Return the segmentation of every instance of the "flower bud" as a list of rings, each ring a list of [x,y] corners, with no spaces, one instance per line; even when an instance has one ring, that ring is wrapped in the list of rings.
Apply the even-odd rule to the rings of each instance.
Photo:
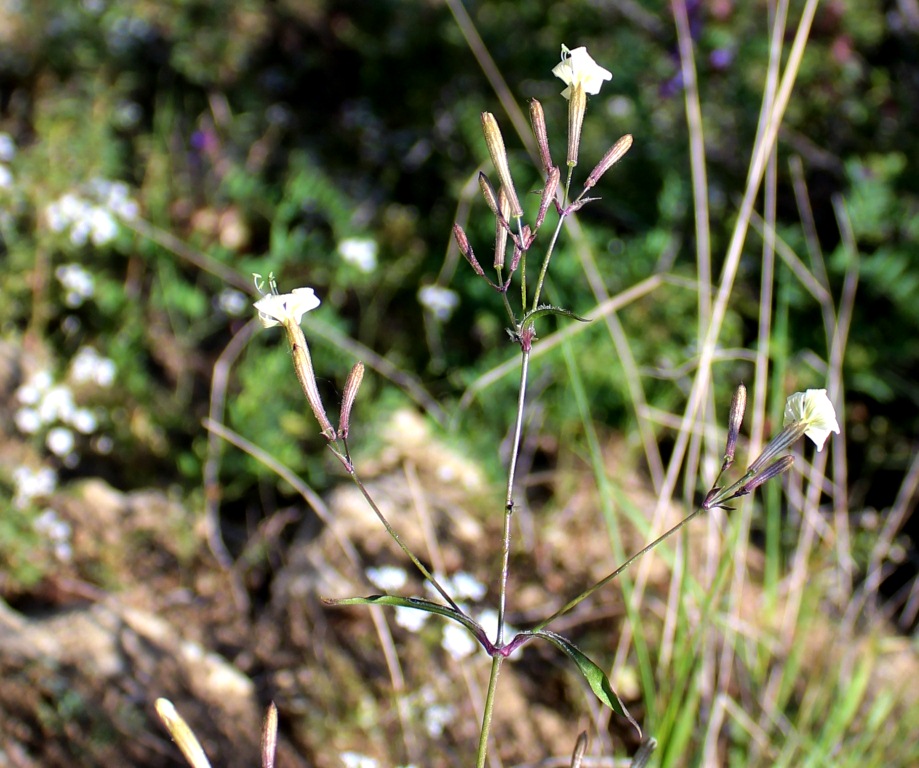
[[[735,495],[737,497],[749,494],[759,486],[790,469],[794,462],[794,456],[783,456],[764,469],[761,470],[739,488]]]
[[[339,428],[339,437],[345,441],[348,437],[350,426],[350,414],[363,378],[364,372],[364,366],[362,362],[358,362],[353,367],[346,381],[343,394],[341,406]]]
[[[498,198],[493,186],[485,173],[479,171],[478,178],[478,183],[484,199],[489,208],[496,217],[501,216]]]
[[[551,171],[553,164],[549,148],[546,123],[543,109],[540,102],[533,98],[530,102],[530,115],[531,123],[537,142],[543,169],[547,174]]]
[[[493,114],[484,111],[481,117],[484,135],[490,155],[502,185],[506,190],[511,207],[513,217],[519,218],[523,214],[513,183],[507,158],[507,154],[499,126]]]
[[[741,383],[737,388],[733,397],[730,412],[726,445],[722,468],[722,473],[733,464],[737,441],[744,414],[746,402],[746,387]]]
[[[590,174],[585,184],[585,189],[589,189],[596,185],[604,173],[621,159],[629,150],[633,142],[633,138],[630,134],[626,134],[617,141],[607,152]]]
[[[475,256],[466,234],[461,226],[455,222],[453,229],[455,238],[460,251],[470,264],[477,275],[484,276],[484,271]]]

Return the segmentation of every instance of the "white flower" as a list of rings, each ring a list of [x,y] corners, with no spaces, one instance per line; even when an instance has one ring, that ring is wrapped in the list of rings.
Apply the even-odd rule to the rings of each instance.
[[[235,317],[241,316],[246,309],[248,302],[245,294],[237,289],[231,288],[225,288],[218,296],[215,302],[218,308],[226,314]]]
[[[804,422],[807,426],[804,434],[813,441],[818,451],[822,450],[827,438],[831,432],[839,434],[840,430],[837,420],[835,410],[824,389],[809,389],[804,392],[795,393],[787,398],[784,414],[784,426]]]
[[[567,87],[561,94],[569,100],[573,88],[580,84],[586,94],[598,94],[603,82],[612,78],[612,73],[598,65],[588,53],[586,47],[579,47],[570,51],[566,46],[562,44],[561,63],[552,69],[552,73],[566,83]]]
[[[13,482],[15,489],[13,504],[18,510],[24,507],[36,497],[49,495],[55,490],[57,479],[56,473],[51,468],[41,468],[33,472],[29,467],[19,466],[13,472]]]
[[[5,162],[9,162],[15,157],[16,151],[16,146],[11,136],[7,133],[0,133],[0,161]]]
[[[443,626],[442,646],[453,659],[459,660],[469,656],[476,650],[476,642],[467,629],[459,625],[452,622],[448,622]]]
[[[401,606],[395,607],[395,620],[398,625],[411,632],[417,632],[425,625],[431,614],[412,608]]]
[[[69,380],[76,385],[91,384],[106,388],[113,384],[117,371],[115,364],[111,359],[101,356],[93,347],[83,346],[78,351],[71,362],[69,372]]]
[[[118,232],[118,226],[116,221],[109,211],[100,207],[95,206],[90,209],[87,223],[89,225],[91,238],[94,245],[99,246],[105,245],[112,241],[116,236]]]
[[[447,321],[459,303],[459,296],[452,290],[435,285],[421,287],[418,293],[418,300],[424,307],[432,312],[438,320]]]
[[[58,421],[68,422],[76,408],[72,392],[66,385],[55,385],[46,392],[38,406],[39,415],[44,423],[48,424]]]
[[[470,600],[474,602],[480,601],[486,596],[487,587],[467,572],[461,571],[449,576],[443,576],[439,580],[444,589],[459,602]],[[423,585],[426,592],[434,599],[438,599],[439,593],[428,580]]]
[[[73,432],[69,429],[65,427],[55,427],[50,430],[46,436],[46,445],[51,452],[59,457],[64,457],[70,454],[74,448],[75,440]]]
[[[98,426],[98,420],[95,414],[89,408],[78,408],[74,413],[69,423],[74,428],[81,433],[86,435],[90,434],[96,430]]]
[[[360,271],[366,274],[372,273],[377,268],[377,245],[374,240],[366,238],[348,238],[341,241],[338,246],[338,252],[346,262],[353,265]]]
[[[376,587],[388,593],[397,591],[403,589],[407,581],[407,574],[404,569],[394,566],[369,567],[366,572],[368,578]]]
[[[349,751],[340,753],[341,762],[348,768],[378,768],[379,764],[375,759],[357,752]]]
[[[80,265],[74,264],[62,264],[55,271],[55,276],[67,292],[65,298],[65,303],[68,307],[75,308],[80,306],[88,299],[94,295],[94,276]]]
[[[14,416],[14,422],[19,430],[24,434],[34,434],[44,425],[38,413],[34,408],[28,407],[24,407],[17,410]]]
[[[253,304],[259,313],[259,318],[265,328],[281,325],[290,322],[298,326],[303,314],[314,309],[319,306],[320,301],[312,288],[295,288],[290,294],[269,294]]]

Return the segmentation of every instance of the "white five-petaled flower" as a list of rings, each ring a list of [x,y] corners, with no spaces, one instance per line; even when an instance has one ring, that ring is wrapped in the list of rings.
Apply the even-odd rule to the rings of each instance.
[[[798,392],[788,397],[786,402],[784,414],[784,426],[802,422],[806,424],[805,435],[815,443],[818,451],[822,450],[828,437],[831,432],[839,434],[840,430],[837,420],[835,410],[829,398],[825,389],[809,389],[802,393]]]
[[[580,85],[587,94],[596,95],[599,91],[603,82],[612,78],[612,73],[598,65],[583,46],[570,50],[562,44],[562,61],[552,69],[552,73],[565,82],[568,87],[560,94],[569,100],[574,87]]]
[[[298,326],[303,314],[314,309],[319,306],[320,301],[311,287],[294,288],[290,294],[268,294],[253,304],[259,313],[259,318],[265,328],[281,325],[285,325],[290,322]]]

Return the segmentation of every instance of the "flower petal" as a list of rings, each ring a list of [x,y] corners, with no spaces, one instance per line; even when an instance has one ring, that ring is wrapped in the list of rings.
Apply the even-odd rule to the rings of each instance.
[[[566,99],[570,97],[573,88],[580,84],[586,94],[596,95],[599,91],[603,82],[612,78],[612,73],[598,65],[583,46],[572,50],[562,45],[562,60],[551,72],[569,86],[561,93]]]
[[[281,325],[290,322],[299,325],[303,314],[319,306],[320,301],[311,287],[295,288],[290,294],[269,294],[253,304],[259,313],[259,318],[265,328]]]
[[[840,430],[837,420],[835,410],[824,389],[809,389],[802,393],[796,393],[788,397],[785,408],[784,417],[784,426],[801,422],[806,424],[805,435],[813,441],[818,450],[822,450],[830,433],[839,434]]]

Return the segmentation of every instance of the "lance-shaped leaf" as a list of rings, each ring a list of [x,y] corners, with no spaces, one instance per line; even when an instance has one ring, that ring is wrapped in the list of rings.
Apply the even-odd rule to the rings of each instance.
[[[546,630],[539,630],[533,633],[537,637],[544,638],[560,649],[574,661],[582,675],[600,701],[618,714],[626,718],[635,727],[640,739],[642,731],[639,725],[629,713],[620,699],[611,686],[607,677],[600,667],[591,660],[572,643],[565,638],[553,632]]]
[[[324,604],[332,606],[367,605],[379,605],[408,608],[438,615],[448,618],[460,624],[470,631],[489,653],[494,647],[487,638],[486,632],[478,623],[468,616],[449,607],[423,598],[406,597],[386,595],[372,595],[367,597],[358,597],[335,599],[323,599]]]
[[[525,315],[520,325],[520,329],[524,329],[533,325],[536,319],[542,316],[550,314],[562,316],[574,319],[583,322],[590,322],[587,318],[580,317],[569,310],[549,305],[541,305]]]

